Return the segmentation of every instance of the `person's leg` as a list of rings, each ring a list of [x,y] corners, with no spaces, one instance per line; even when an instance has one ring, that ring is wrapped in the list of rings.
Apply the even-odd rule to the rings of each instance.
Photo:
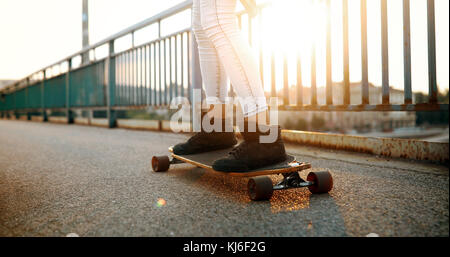
[[[193,30],[198,46],[201,73],[205,86],[206,100],[207,104],[212,106],[211,110],[202,110],[201,118],[205,121],[221,124],[219,127],[212,131],[208,129],[215,126],[208,126],[205,132],[205,126],[202,125],[201,131],[197,133],[186,142],[178,144],[173,149],[175,154],[193,154],[231,147],[237,143],[235,136],[233,131],[225,133],[225,117],[221,115],[223,113],[216,111],[221,109],[227,95],[227,87],[228,81],[224,70],[221,66],[216,50],[203,29],[201,23],[201,15],[200,0],[194,0],[192,10],[192,22]]]
[[[213,165],[214,169],[222,171],[243,171],[279,162],[284,160],[286,156],[283,142],[281,141],[280,130],[277,126],[276,131],[275,140],[270,143],[260,143],[260,137],[269,135],[270,129],[266,124],[267,120],[262,124],[258,124],[258,116],[267,116],[267,109],[268,109],[258,66],[253,56],[249,45],[241,35],[236,22],[235,10],[236,4],[236,0],[201,0],[201,15],[202,27],[213,44],[240,101],[245,119],[245,123],[244,128],[240,128],[244,141],[232,151],[228,157],[217,160]]]
[[[220,120],[214,122],[219,122],[226,116],[222,116],[221,110],[226,100],[228,88],[228,79],[224,69],[220,61],[214,46],[207,36],[205,31],[202,26],[201,19],[201,5],[200,0],[194,0],[192,13],[193,17],[192,24],[194,34],[197,42],[198,48],[200,67],[202,77],[205,87],[206,103],[211,108],[202,110],[202,123],[208,119],[213,120],[213,119]],[[207,112],[207,116],[203,114]],[[203,124],[201,129],[204,129]]]
[[[267,110],[267,106],[259,70],[259,68],[252,53],[249,45],[242,36],[236,22],[235,8],[236,6],[236,0],[200,0],[201,4],[201,24],[207,36],[212,43],[227,74],[240,101],[243,112],[245,117],[250,117]]]
[[[227,95],[228,80],[225,71],[222,66],[214,46],[206,34],[206,33],[202,26],[201,4],[200,0],[193,0],[192,17],[192,27],[197,42],[198,48],[200,67],[203,81],[205,86],[206,102],[211,105],[219,104],[223,104]]]

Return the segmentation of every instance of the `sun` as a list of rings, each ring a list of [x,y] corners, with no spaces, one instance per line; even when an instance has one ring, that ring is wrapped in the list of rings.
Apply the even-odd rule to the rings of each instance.
[[[267,8],[263,9],[261,19],[255,19],[257,24],[253,32],[254,42],[259,42],[253,46],[256,51],[262,50],[264,63],[263,71],[264,75],[264,87],[266,91],[270,90],[270,63],[272,54],[274,55],[276,66],[276,85],[277,91],[283,87],[283,60],[287,57],[289,73],[289,85],[296,85],[296,64],[297,58],[300,58],[302,63],[302,73],[309,74],[311,70],[311,57],[314,49],[318,57],[323,57],[319,55],[325,46],[326,38],[327,9],[325,1],[303,0],[277,0],[271,2],[271,6]],[[308,87],[311,83],[310,76],[303,76],[303,85]]]
[[[307,51],[320,37],[321,28],[325,23],[325,6],[319,2],[308,0],[304,1],[292,0],[278,0],[272,2],[272,6],[263,12],[262,29],[261,28],[263,44],[267,50],[284,52],[290,54],[300,51]]]

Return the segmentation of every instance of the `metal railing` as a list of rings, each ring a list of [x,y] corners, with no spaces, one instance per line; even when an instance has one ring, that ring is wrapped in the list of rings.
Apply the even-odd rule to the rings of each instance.
[[[73,122],[73,110],[80,109],[106,110],[109,126],[114,128],[116,121],[116,110],[124,109],[153,107],[167,107],[173,97],[186,96],[193,102],[195,97],[192,93],[194,88],[201,88],[202,84],[196,43],[189,27],[168,35],[161,35],[161,24],[163,20],[191,8],[193,0],[188,0],[130,27],[34,73],[0,90],[0,113],[2,117],[16,113],[40,112],[47,119],[47,110],[65,111],[69,121]],[[434,0],[427,0],[429,97],[427,103],[413,103],[413,95],[411,87],[410,9],[410,0],[403,0],[404,90],[403,104],[392,104],[390,100],[388,44],[387,0],[381,0],[382,74],[382,104],[370,103],[368,72],[367,17],[367,0],[360,0],[361,36],[361,104],[351,104],[351,91],[349,59],[349,39],[348,0],[342,0],[343,16],[343,81],[341,87],[343,91],[341,104],[337,104],[333,95],[332,62],[330,0],[325,0],[328,16],[326,27],[326,84],[324,94],[325,104],[319,104],[318,100],[315,47],[311,55],[311,86],[309,90],[310,99],[305,100],[306,95],[302,80],[300,54],[296,57],[296,84],[294,88],[289,86],[288,75],[289,68],[287,57],[283,56],[283,89],[277,92],[277,76],[275,59],[272,51],[269,64],[264,62],[263,49],[259,48],[259,63],[262,74],[265,66],[270,65],[271,76],[269,96],[282,98],[281,110],[339,111],[433,111],[448,110],[448,105],[437,101],[435,26]],[[135,32],[154,24],[158,24],[158,38],[140,45],[134,45]],[[83,55],[95,54],[96,49],[107,46],[108,56],[98,60],[94,58],[76,67],[72,64]],[[270,7],[269,3],[259,6],[259,16],[254,19],[246,18],[249,43],[254,42],[252,30],[255,22],[261,23],[262,11]],[[132,44],[131,48],[120,52],[115,52],[115,41],[131,34]],[[238,25],[242,27],[243,16],[249,16],[243,11],[237,14]],[[60,70],[57,74],[50,74],[56,67]]]

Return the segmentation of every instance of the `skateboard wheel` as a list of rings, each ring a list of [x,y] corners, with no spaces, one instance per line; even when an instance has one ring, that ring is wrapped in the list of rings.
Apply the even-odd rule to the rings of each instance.
[[[152,167],[154,172],[163,172],[168,170],[170,166],[170,161],[168,156],[153,156],[151,161]]]
[[[265,176],[257,176],[259,177],[254,177],[249,179],[247,187],[248,187],[248,193],[251,200],[256,201],[265,200],[269,200],[271,197],[273,193],[273,186],[272,181],[269,177]]]
[[[330,191],[333,187],[333,179],[331,175],[328,171],[321,171],[317,172],[310,172],[307,177],[307,181],[311,181],[315,183],[307,188],[314,194],[326,193]]]

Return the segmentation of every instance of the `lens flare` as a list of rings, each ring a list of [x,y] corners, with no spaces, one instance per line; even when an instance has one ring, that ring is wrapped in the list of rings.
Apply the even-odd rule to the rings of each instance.
[[[166,205],[166,201],[162,198],[159,198],[156,204],[157,207],[164,207],[162,206]]]

